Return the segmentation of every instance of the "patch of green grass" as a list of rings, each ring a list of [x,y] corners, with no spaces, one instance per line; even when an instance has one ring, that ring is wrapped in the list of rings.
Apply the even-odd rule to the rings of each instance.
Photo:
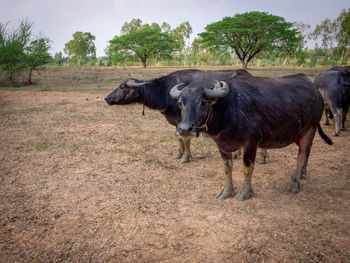
[[[35,143],[34,147],[35,147],[36,150],[40,151],[44,151],[52,148],[53,147],[52,143],[47,142],[49,141],[43,140],[45,141]]]
[[[38,92],[42,92],[50,90],[48,89],[50,88],[46,85],[44,86],[39,87],[35,90]]]

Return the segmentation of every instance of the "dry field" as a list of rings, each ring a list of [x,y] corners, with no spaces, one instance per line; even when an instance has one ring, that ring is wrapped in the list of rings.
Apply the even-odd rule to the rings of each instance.
[[[184,165],[171,158],[178,146],[174,134],[174,126],[169,125],[159,112],[146,109],[146,116],[141,116],[142,105],[133,105],[108,107],[102,99],[120,82],[127,77],[147,79],[177,70],[173,68],[130,69],[77,69],[61,68],[35,74],[38,86],[0,89],[0,262],[343,262],[350,263],[350,131],[341,132],[340,137],[332,137],[335,145],[329,146],[316,134],[310,158],[307,178],[301,182],[302,191],[296,195],[286,194],[285,190],[296,164],[297,147],[293,145],[282,149],[269,151],[268,164],[256,164],[253,177],[254,197],[243,202],[232,198],[220,200],[215,197],[224,179],[221,159],[213,140],[202,136],[192,141],[193,162]],[[242,158],[234,161],[234,184],[237,190],[243,182]],[[298,69],[280,70],[252,70],[255,75],[282,75],[303,71]],[[321,70],[308,70],[307,74],[313,79]],[[334,126],[323,126],[326,133],[331,134]],[[346,122],[350,130],[350,121]]]

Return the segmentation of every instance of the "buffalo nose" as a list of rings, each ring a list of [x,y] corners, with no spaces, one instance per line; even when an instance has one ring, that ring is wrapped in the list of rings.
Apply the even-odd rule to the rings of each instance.
[[[180,123],[178,126],[178,131],[179,133],[184,135],[185,134],[190,134],[193,130],[194,125],[189,123]]]
[[[107,96],[104,100],[105,100],[107,104],[110,104],[110,102]]]

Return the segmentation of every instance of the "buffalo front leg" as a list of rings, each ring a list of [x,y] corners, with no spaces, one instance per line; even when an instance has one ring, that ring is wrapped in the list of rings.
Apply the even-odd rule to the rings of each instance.
[[[191,136],[178,136],[179,146],[178,154],[177,154],[172,158],[176,159],[180,159],[178,160],[182,163],[186,163],[189,162],[192,157],[191,155],[190,146]]]
[[[178,136],[179,146],[178,153],[172,157],[175,159],[179,159],[183,156],[184,152],[184,143],[182,137],[183,136]]]
[[[190,149],[190,146],[191,136],[181,136],[183,141],[184,149],[183,154],[179,161],[182,163],[188,163],[192,157]]]
[[[315,136],[316,128],[312,128],[297,142],[296,142],[299,147],[297,159],[297,167],[296,171],[293,175],[289,184],[287,188],[287,192],[294,193],[298,193],[300,190],[300,179],[306,174],[308,161],[314,136]]]
[[[245,200],[251,197],[253,193],[252,184],[252,177],[256,155],[257,148],[255,147],[250,148],[252,149],[248,149],[244,152],[243,159],[243,163],[244,181],[243,185],[239,192],[236,195],[236,199],[239,200]]]
[[[261,149],[260,156],[260,164],[266,164],[266,159],[268,158],[268,154],[266,149]]]
[[[220,150],[220,153],[222,157],[224,165],[225,179],[224,183],[224,187],[217,195],[217,197],[221,199],[225,199],[232,196],[234,191],[234,189],[232,181],[232,153],[230,153],[224,152]]]

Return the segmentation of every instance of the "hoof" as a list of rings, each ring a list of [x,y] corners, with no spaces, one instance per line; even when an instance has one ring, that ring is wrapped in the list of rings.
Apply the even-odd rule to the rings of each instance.
[[[347,131],[346,128],[341,128],[341,131]]]
[[[335,137],[336,137],[340,134],[339,133],[333,132],[331,135]]]
[[[300,182],[294,179],[295,180],[292,180],[289,184],[287,188],[287,192],[289,193],[293,193],[295,194],[299,192],[300,190]]]
[[[224,191],[224,189],[222,190],[217,194],[217,198],[222,199],[226,199],[232,196],[233,192],[233,190],[232,190],[229,192]]]
[[[252,197],[253,193],[253,190],[251,189],[243,189],[241,190],[237,193],[235,198],[238,200],[243,201],[248,199]]]
[[[189,163],[190,161],[190,157],[186,156],[184,156],[178,161],[181,163]]]
[[[180,159],[182,156],[182,154],[177,154],[171,157],[174,159]]]

